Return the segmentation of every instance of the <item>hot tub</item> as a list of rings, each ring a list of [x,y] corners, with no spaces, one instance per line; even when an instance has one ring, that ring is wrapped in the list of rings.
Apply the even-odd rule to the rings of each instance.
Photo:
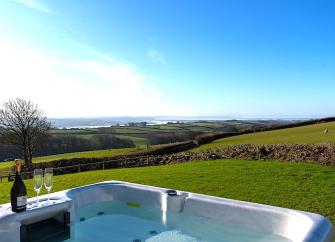
[[[36,208],[30,208],[25,212],[14,214],[10,208],[10,204],[0,205],[0,242],[37,241],[71,241],[76,242],[97,241],[133,242],[156,241],[191,242],[195,241],[246,242],[260,241],[273,242],[301,241],[316,242],[330,242],[334,240],[333,226],[329,220],[320,215],[299,211],[203,195],[186,192],[116,181],[108,181],[63,191],[51,194],[51,204]]]

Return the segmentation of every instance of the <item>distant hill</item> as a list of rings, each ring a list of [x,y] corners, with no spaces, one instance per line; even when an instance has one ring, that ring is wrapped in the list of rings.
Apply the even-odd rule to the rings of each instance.
[[[132,122],[133,126],[128,126],[108,125],[108,122],[117,122],[117,119],[111,120],[107,118],[98,119],[61,119],[57,121],[59,125],[68,127],[73,125],[78,127],[97,126],[106,126],[108,127],[90,128],[52,129],[50,133],[50,139],[35,151],[35,156],[43,156],[96,150],[120,148],[130,148],[134,147],[141,148],[146,148],[147,146],[159,144],[166,144],[193,140],[197,136],[202,134],[220,132],[237,132],[249,129],[259,129],[292,123],[292,121],[278,120],[234,120],[210,121],[206,120],[202,121],[168,121],[158,120],[158,117],[151,119],[147,117],[147,122],[168,122],[165,124],[145,125],[148,124],[143,119],[129,118],[121,119],[125,122]],[[21,152],[16,147],[0,144],[0,161],[11,160],[21,156]],[[77,154],[80,158],[81,153]]]
[[[203,121],[213,121],[222,122],[232,120],[240,120],[241,122],[245,122],[252,121],[250,122],[255,123],[259,120],[255,119],[242,119],[230,117],[220,116],[215,117],[205,116],[184,117],[180,116],[180,117],[167,116],[163,117],[158,116],[152,117],[146,116],[140,117],[117,117],[77,118],[49,118],[49,120],[52,124],[54,128],[85,128],[104,127],[108,127],[118,125],[126,125],[130,123],[136,123],[145,122],[151,125],[158,125],[162,124],[182,122],[189,123]],[[271,123],[285,123],[290,122],[290,119],[258,119]]]

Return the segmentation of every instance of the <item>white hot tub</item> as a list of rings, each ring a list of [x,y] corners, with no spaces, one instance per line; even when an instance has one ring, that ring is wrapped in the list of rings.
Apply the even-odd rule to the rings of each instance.
[[[190,242],[194,241],[247,242],[261,241],[272,242],[300,241],[311,242],[330,242],[334,240],[333,226],[329,220],[320,215],[299,211],[197,194],[129,183],[116,181],[110,181],[63,191],[51,194],[51,205],[31,209],[18,214],[11,212],[10,204],[0,205],[0,242],[34,241],[75,242],[97,241],[133,242],[156,241]],[[29,203],[34,202],[30,198]]]

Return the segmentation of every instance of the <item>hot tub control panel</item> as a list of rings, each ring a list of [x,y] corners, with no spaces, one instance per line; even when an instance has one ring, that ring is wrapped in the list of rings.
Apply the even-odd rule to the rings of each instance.
[[[49,238],[57,237],[61,237],[65,240],[70,238],[70,226],[69,228],[70,220],[70,212],[63,212],[51,218],[48,218],[43,220],[28,224],[22,224],[20,228],[20,241],[23,242],[44,241],[48,241]]]

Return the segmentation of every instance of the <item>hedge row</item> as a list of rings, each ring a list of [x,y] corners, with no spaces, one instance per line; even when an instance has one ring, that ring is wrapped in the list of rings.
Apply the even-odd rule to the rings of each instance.
[[[285,144],[263,145],[250,145],[246,144],[227,147],[220,149],[213,149],[197,153],[187,152],[183,152],[176,154],[170,154],[167,161],[165,157],[165,163],[176,163],[197,160],[226,159],[261,160],[272,160],[288,162],[299,162],[321,164],[319,165],[335,166],[335,146],[334,142],[329,144]]]

